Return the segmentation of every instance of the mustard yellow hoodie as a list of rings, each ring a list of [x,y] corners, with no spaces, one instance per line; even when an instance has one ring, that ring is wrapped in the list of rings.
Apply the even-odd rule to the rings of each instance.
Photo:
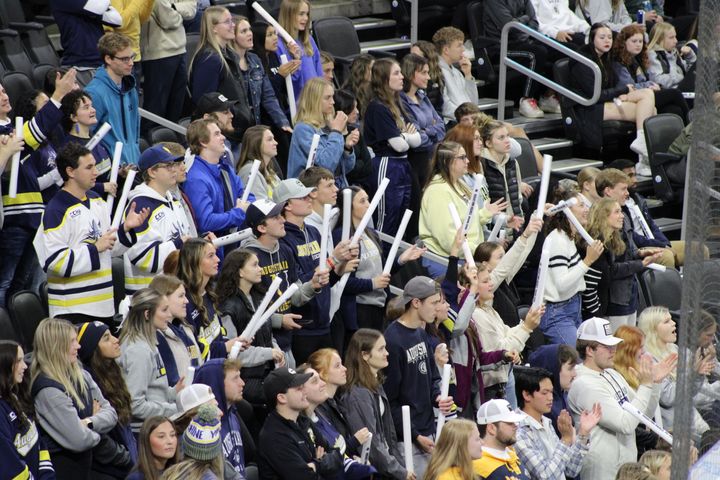
[[[140,37],[141,25],[148,20],[153,9],[154,5],[154,0],[111,0],[111,4],[120,14],[122,18],[122,26],[117,28],[105,27],[105,31],[115,31],[126,35],[131,39],[133,52],[136,54],[136,62],[141,61]]]

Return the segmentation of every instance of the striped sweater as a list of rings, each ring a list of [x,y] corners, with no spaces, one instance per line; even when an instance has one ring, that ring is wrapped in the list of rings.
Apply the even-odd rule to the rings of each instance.
[[[119,242],[115,243],[113,250],[98,251],[94,243],[110,228],[110,217],[106,202],[92,191],[88,191],[85,198],[79,199],[62,189],[48,204],[42,220],[42,226],[37,232],[34,243],[40,262],[48,276],[48,292],[50,316],[57,316],[66,313],[78,313],[98,317],[110,317],[115,314],[111,268],[111,257],[120,255],[135,242],[134,233],[125,234],[122,223],[118,231]]]
[[[562,230],[556,229],[547,235],[543,246],[548,245],[550,250],[548,273],[545,286],[544,301],[549,302],[563,302],[569,299],[579,292],[584,291],[586,287],[584,277],[589,268],[583,261],[573,240]]]

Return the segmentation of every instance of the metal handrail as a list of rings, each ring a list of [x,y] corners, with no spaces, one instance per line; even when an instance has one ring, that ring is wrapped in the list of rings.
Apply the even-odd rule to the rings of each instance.
[[[501,35],[501,41],[498,96],[498,105],[501,106],[505,104],[507,70],[508,66],[521,73],[582,105],[587,106],[595,104],[600,97],[601,83],[601,72],[598,66],[594,61],[529,27],[515,20],[504,25]],[[542,43],[560,52],[590,68],[594,74],[593,96],[588,99],[578,94],[509,58],[508,53],[508,43],[509,33],[511,29],[519,30]],[[504,121],[504,108],[499,107],[497,117],[499,121]]]
[[[140,108],[139,110],[141,117],[151,121],[159,125],[167,128],[183,135],[186,135],[187,129],[179,124],[172,122],[166,119],[144,109]]]

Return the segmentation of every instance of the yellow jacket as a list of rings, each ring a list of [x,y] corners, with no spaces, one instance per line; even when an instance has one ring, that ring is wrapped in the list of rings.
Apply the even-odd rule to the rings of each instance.
[[[467,211],[467,203],[469,195],[461,196],[446,183],[440,175],[436,175],[425,190],[422,197],[419,226],[419,235],[430,251],[444,257],[448,257],[455,237],[456,230],[448,209],[450,203],[454,204],[459,214],[461,221],[464,221]],[[489,222],[492,217],[491,213],[485,208],[479,209],[475,208],[471,223],[467,233],[467,240],[472,251],[484,241],[483,226]]]
[[[141,60],[140,37],[141,25],[149,19],[154,6],[154,0],[111,0],[111,4],[120,14],[122,18],[122,26],[117,28],[105,27],[105,31],[115,31],[126,35],[131,39],[133,52],[136,54],[136,62]]]

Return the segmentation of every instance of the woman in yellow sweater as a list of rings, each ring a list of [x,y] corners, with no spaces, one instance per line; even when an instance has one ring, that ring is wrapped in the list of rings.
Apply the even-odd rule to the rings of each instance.
[[[449,213],[448,204],[454,204],[461,220],[464,221],[468,210],[468,201],[473,193],[462,178],[468,171],[469,159],[463,147],[459,143],[447,141],[439,144],[432,159],[430,179],[424,189],[421,204],[419,231],[420,238],[431,252],[443,257],[448,257],[457,230]],[[483,227],[497,213],[505,210],[507,203],[501,199],[494,203],[484,200],[484,206],[474,210],[466,236],[471,252],[484,240]],[[446,267],[423,257],[423,264],[428,270],[434,279],[445,273]]]

